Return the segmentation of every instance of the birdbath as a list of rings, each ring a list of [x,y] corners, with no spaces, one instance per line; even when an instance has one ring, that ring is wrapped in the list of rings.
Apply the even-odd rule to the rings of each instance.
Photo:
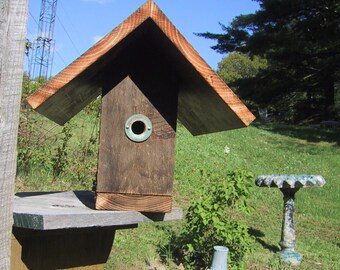
[[[294,202],[295,194],[300,188],[309,187],[320,187],[325,184],[325,180],[322,176],[316,175],[262,175],[255,180],[255,184],[260,187],[275,187],[280,189],[283,194],[284,205],[283,210],[283,216],[281,236],[281,240],[279,244],[282,250],[277,253],[283,261],[290,263],[293,265],[299,265],[302,259],[302,255],[295,251],[296,244],[295,243],[294,212]]]

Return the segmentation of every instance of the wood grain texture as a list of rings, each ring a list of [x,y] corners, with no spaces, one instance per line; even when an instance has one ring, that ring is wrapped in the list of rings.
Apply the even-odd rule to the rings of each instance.
[[[169,213],[172,209],[172,197],[170,196],[141,195],[135,194],[125,194],[103,193],[97,193],[96,204],[96,209],[101,210],[129,211],[135,211],[155,213]]]
[[[67,121],[97,96],[102,89],[109,69],[111,76],[121,76],[119,81],[130,74],[128,69],[121,71],[120,66],[129,61],[134,59],[128,58],[126,51],[136,47],[129,45],[137,43],[146,43],[144,36],[149,35],[152,42],[163,49],[164,65],[159,67],[161,69],[168,65],[175,66],[179,83],[178,117],[191,133],[195,135],[248,126],[255,119],[252,114],[231,90],[199,55],[152,0],[148,1],[126,20],[54,78],[45,86],[28,98],[29,104],[39,112],[58,123],[62,124]],[[149,68],[148,62],[145,62],[145,70]],[[120,59],[122,53],[125,57]],[[150,71],[149,76],[154,76]],[[157,36],[157,40],[151,36]],[[166,56],[171,54],[171,58]]]
[[[27,13],[28,9],[28,0],[1,0],[0,3],[0,208],[0,269],[10,269],[10,254],[11,232],[13,221],[12,217],[13,205],[13,196],[15,183],[16,165],[16,149],[18,125],[23,73],[26,26]]]
[[[139,88],[129,76],[112,89],[106,91],[102,101],[102,105],[99,152],[96,192],[114,193],[122,194],[117,197],[107,197],[108,203],[98,203],[98,196],[96,205],[97,209],[105,209],[105,204],[111,210],[117,210],[154,211],[167,212],[171,211],[171,198],[174,172],[177,104],[177,94],[175,81],[165,85],[162,80],[164,76],[168,77],[169,73],[160,73],[155,71],[156,76],[152,78],[139,80]],[[138,143],[130,140],[125,133],[125,123],[129,117],[136,114],[142,114],[149,118],[153,127],[151,136],[146,141]],[[170,199],[165,208],[162,201],[165,194],[166,200]],[[134,208],[132,198],[136,198]],[[131,73],[140,74],[143,71]],[[166,99],[162,93],[167,93]],[[157,108],[161,108],[162,115]],[[125,204],[123,198],[127,198]],[[157,98],[159,95],[164,98]]]
[[[36,193],[17,193],[14,199],[14,227],[43,231],[44,230],[51,230],[74,229],[101,227],[113,227],[118,228],[135,226],[137,224],[151,222],[179,220],[183,218],[182,208],[173,208],[170,213],[164,214],[157,213],[150,215],[134,211],[99,211],[95,210],[95,193],[87,191],[78,191],[76,192],[60,192],[48,193],[44,192]]]
[[[176,126],[176,122],[168,123],[144,94],[134,83],[129,77],[128,77],[103,97],[102,106],[98,167],[97,180],[97,192],[110,192],[151,195],[171,195],[174,171],[175,145],[176,133],[172,126]],[[142,114],[148,117],[153,125],[152,133],[149,139],[144,142],[138,143],[132,141],[125,135],[125,123],[130,116],[135,114]],[[169,110],[168,119],[176,119],[176,107]],[[166,104],[177,104],[168,99]],[[175,94],[174,98],[178,99]]]
[[[134,211],[103,211],[94,210],[95,203],[94,193],[86,191],[76,192],[45,192],[17,193],[14,198],[14,225],[12,239],[12,245],[11,268],[2,268],[6,269],[20,270],[33,269],[40,270],[51,269],[81,269],[96,270],[103,269],[109,255],[114,238],[115,230],[136,227],[139,223],[165,221],[182,219],[183,215],[182,210],[178,208],[172,209],[171,213],[164,214],[156,213],[142,213]]]

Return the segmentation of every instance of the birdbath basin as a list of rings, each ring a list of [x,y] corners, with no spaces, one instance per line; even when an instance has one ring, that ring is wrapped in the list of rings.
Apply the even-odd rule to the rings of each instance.
[[[284,205],[283,210],[283,219],[282,224],[281,239],[279,244],[282,250],[277,253],[283,261],[290,263],[293,265],[299,265],[301,261],[303,256],[295,250],[296,246],[295,241],[294,210],[294,204],[295,194],[300,188],[309,187],[320,187],[325,184],[325,180],[322,176],[316,175],[262,175],[255,180],[255,184],[260,187],[270,187],[279,188],[283,194]]]

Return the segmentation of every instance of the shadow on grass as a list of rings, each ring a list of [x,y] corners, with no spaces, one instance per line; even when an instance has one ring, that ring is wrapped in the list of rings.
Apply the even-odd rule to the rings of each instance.
[[[261,237],[265,236],[265,235],[262,231],[252,228],[250,228],[248,232],[249,232],[250,235],[254,236],[256,241],[262,245],[263,247],[264,248],[271,251],[275,253],[279,251],[280,249],[275,245],[271,245],[265,242]]]
[[[334,143],[338,146],[340,146],[340,129],[338,128],[329,129],[322,127],[313,127],[293,125],[288,125],[280,123],[276,123],[270,122],[272,123],[255,122],[253,125],[254,127],[276,133],[287,136],[304,140],[311,143],[326,142],[330,143]]]
[[[162,224],[156,224],[156,227],[161,230],[163,230],[166,234],[168,239],[167,239],[166,243],[160,244],[157,245],[157,251],[160,257],[160,260],[162,264],[168,265],[172,263],[173,263],[178,266],[179,265],[184,262],[184,255],[182,247],[183,243],[183,240],[180,235],[177,231],[175,231],[173,227]]]

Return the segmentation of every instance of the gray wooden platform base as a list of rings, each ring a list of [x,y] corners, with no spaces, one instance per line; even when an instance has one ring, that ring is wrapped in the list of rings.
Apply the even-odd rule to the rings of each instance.
[[[172,212],[166,214],[144,213],[129,211],[104,211],[94,210],[94,193],[86,191],[79,192],[39,193],[16,193],[14,201],[14,222],[12,242],[11,269],[15,270],[32,269],[36,270],[61,269],[103,269],[111,250],[116,230],[137,227],[139,223],[178,220],[182,218],[182,209],[174,208]]]

